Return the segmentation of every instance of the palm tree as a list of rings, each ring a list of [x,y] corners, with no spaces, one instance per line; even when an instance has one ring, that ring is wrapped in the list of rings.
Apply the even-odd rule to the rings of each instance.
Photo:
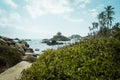
[[[96,33],[98,29],[98,23],[97,22],[93,22],[92,24],[93,26],[93,31],[94,29]]]
[[[98,22],[94,22],[94,26],[96,30],[97,32],[98,30],[98,24],[99,26]]]
[[[107,23],[107,27],[110,28],[111,28],[113,19],[114,19],[113,16],[115,14],[113,10],[114,8],[111,6],[107,6],[106,8],[105,6],[106,17]]]
[[[114,26],[120,28],[120,23],[118,21],[117,24],[116,22]]]
[[[98,15],[98,19],[99,21],[100,27],[105,27],[106,25],[106,16],[104,11],[102,12]]]
[[[101,12],[98,16],[98,18],[100,26],[100,33],[98,34],[102,34],[103,37],[106,33],[106,36],[108,36],[109,32],[110,27],[111,29],[113,19],[114,19],[113,15],[115,14],[113,10],[114,8],[111,6],[107,6],[106,8],[105,6],[105,11]]]
[[[106,19],[106,15],[104,10],[103,12],[101,12],[98,16],[99,23],[100,27],[99,29],[100,29],[98,33],[100,37],[101,35],[101,37],[105,35],[103,34],[107,34],[103,31],[106,31],[104,30],[106,27],[106,22],[107,24]]]
[[[118,22],[116,23],[115,24],[112,28],[114,30],[116,30],[120,29],[120,23]]]
[[[91,37],[89,38],[92,38],[92,30],[94,29],[89,26],[90,33],[87,35]]]

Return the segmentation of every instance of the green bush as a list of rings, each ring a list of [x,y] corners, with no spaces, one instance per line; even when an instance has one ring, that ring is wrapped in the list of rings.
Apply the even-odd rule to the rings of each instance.
[[[47,50],[42,54],[40,54],[39,59],[34,63],[33,63],[31,67],[26,70],[23,71],[22,74],[21,80],[115,80],[120,79],[120,41],[116,39],[108,38],[101,39],[88,40],[75,44],[71,45],[67,47],[60,48],[56,50]]]
[[[12,66],[19,62],[21,60],[20,55],[20,54],[16,49],[6,45],[0,45],[0,71],[2,71],[2,69],[6,67],[7,68]]]
[[[116,38],[119,40],[120,40],[120,28],[119,31],[116,32],[114,36]]]

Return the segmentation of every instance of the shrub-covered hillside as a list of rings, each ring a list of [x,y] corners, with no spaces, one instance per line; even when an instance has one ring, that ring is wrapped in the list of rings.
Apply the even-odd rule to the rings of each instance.
[[[40,54],[39,59],[34,63],[33,63],[32,67],[27,69],[22,72],[22,76],[21,80],[116,80],[120,79],[120,41],[116,39],[110,38],[100,38],[98,39],[90,40],[86,40],[80,43],[79,43],[65,47],[55,50],[47,50],[42,54]]]

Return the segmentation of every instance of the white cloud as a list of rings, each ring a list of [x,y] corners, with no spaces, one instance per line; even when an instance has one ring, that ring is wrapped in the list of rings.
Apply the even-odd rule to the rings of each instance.
[[[84,22],[84,19],[69,19],[71,18],[67,19],[72,22],[76,22],[80,23]]]
[[[91,2],[90,0],[84,0],[84,3],[87,4]]]
[[[75,0],[76,2],[77,5],[78,3],[78,7],[83,8],[85,8],[87,5],[88,4],[92,1],[90,0]]]
[[[84,22],[84,19],[80,18],[81,19],[74,19],[68,16],[64,16],[64,20],[65,19],[71,22],[82,23]]]
[[[26,8],[30,15],[34,18],[42,15],[51,13],[54,14],[60,14],[69,13],[73,11],[74,11],[74,7],[72,6],[76,6],[76,5],[80,7],[81,8],[85,8],[88,3],[90,3],[90,0],[72,0],[74,1],[70,0],[25,0],[27,5],[26,4]]]
[[[104,8],[106,6],[103,4],[99,4],[96,8],[100,10]]]
[[[44,19],[46,20],[40,23],[39,20],[41,20],[41,18],[37,18],[37,17],[47,14],[59,14],[59,16],[63,17],[59,19],[65,21],[66,20],[65,24],[67,21],[71,23],[70,24],[74,23],[76,24],[85,22],[82,16],[82,19],[79,15],[79,19],[78,16],[74,14],[77,12],[75,8],[77,7],[81,8],[85,8],[87,4],[88,4],[90,0],[24,0],[25,2],[23,6],[19,5],[14,2],[14,0],[5,0],[6,4],[13,8],[14,9],[13,10],[7,11],[6,11],[7,13],[1,16],[0,21],[0,26],[2,26],[8,28],[6,27],[11,27],[19,30],[24,32],[33,34],[37,35],[35,34],[40,34],[41,32],[41,34],[45,33],[48,34],[52,32],[48,32],[53,30],[50,30],[46,27],[48,26],[43,24],[45,24],[44,22],[48,19]],[[20,14],[15,11],[17,10],[14,10],[15,7],[15,9],[18,7],[19,7],[19,9],[21,9],[17,11],[22,11],[20,13]],[[56,20],[55,16],[57,15],[51,15],[54,16],[49,18],[55,18],[50,20]],[[0,14],[3,14],[4,10],[0,10]],[[37,19],[32,19],[28,17],[31,15],[32,18],[36,18]],[[49,28],[50,26],[51,28],[55,26],[54,23],[52,27],[50,24]],[[70,16],[65,17],[63,16],[68,15]],[[47,28],[48,30],[49,31],[44,30]],[[28,15],[29,12],[30,15]],[[41,17],[44,18],[44,17],[45,16]],[[46,15],[45,18],[47,18]],[[18,6],[20,6],[22,7],[20,7]],[[16,12],[12,12],[14,11]],[[65,18],[64,19],[64,20],[62,19]],[[25,10],[22,10],[23,9]],[[72,15],[73,14],[75,15]],[[59,22],[58,23],[59,25]]]
[[[27,5],[26,8],[30,15],[34,18],[38,17],[39,16],[46,14],[46,11],[42,10],[36,6],[37,7],[33,7],[29,5]]]
[[[73,10],[69,5],[68,1],[66,0],[28,0],[30,1],[26,0],[27,3],[26,8],[31,15],[33,17],[37,17],[43,15],[47,13],[57,14],[61,14],[73,11]]]
[[[83,8],[87,7],[86,6],[86,4],[82,4],[78,7]]]
[[[98,10],[96,9],[92,9],[88,12],[91,13],[89,15],[94,18],[96,18],[98,14]]]
[[[15,12],[13,13],[11,13],[9,18],[11,19],[9,20],[20,22],[21,20],[21,15],[19,13]]]
[[[20,15],[20,14],[16,12],[13,12],[8,15],[9,16],[4,16],[0,18],[0,27],[7,27],[14,28],[21,31],[28,33],[36,34],[39,33],[39,27],[34,27],[39,25],[35,25],[29,22],[29,20],[26,21],[26,19]],[[28,21],[28,22],[27,23],[27,21]],[[32,24],[32,25],[31,26],[31,24]]]
[[[88,16],[89,18],[96,19],[99,12],[98,13],[98,9],[94,8],[94,9],[82,11],[81,14],[85,16]]]
[[[14,8],[17,8],[17,4],[12,0],[4,0],[4,2]]]
[[[20,23],[22,23],[22,19],[19,13],[15,12],[11,13],[7,16],[5,18],[4,16],[0,18],[0,25],[3,27],[18,27],[16,26]]]
[[[0,9],[0,16],[4,14],[6,11],[2,9]]]

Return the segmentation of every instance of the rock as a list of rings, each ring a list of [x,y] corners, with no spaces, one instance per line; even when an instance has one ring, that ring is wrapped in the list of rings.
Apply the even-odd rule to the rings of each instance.
[[[48,39],[43,39],[41,43],[47,43],[51,40]]]
[[[24,40],[19,41],[20,44],[23,44],[27,47],[29,47],[29,44]]]
[[[19,38],[15,38],[14,40],[21,40]]]
[[[25,39],[25,41],[31,41],[31,39]]]
[[[25,53],[25,48],[24,50],[25,46],[23,44],[17,43],[15,45],[19,52],[23,54]]]
[[[41,49],[36,48],[35,51],[39,51]]]
[[[5,37],[2,38],[6,41],[13,41],[13,39]]]
[[[29,48],[25,51],[28,52],[33,53],[34,52],[32,48]]]
[[[0,68],[4,67],[5,65],[6,67],[6,62],[4,58],[2,57],[0,57]],[[1,72],[1,71],[0,70],[0,72]]]
[[[60,45],[64,43],[60,42],[57,42],[56,40],[52,40],[48,42],[47,45]]]
[[[6,45],[8,43],[3,39],[1,37],[0,42],[1,45]]]
[[[38,57],[35,57],[31,55],[25,55],[27,56],[23,56],[22,59],[24,61],[35,62],[37,58]]]
[[[11,45],[15,45],[15,42],[13,41],[6,41],[6,43],[10,46]]]

